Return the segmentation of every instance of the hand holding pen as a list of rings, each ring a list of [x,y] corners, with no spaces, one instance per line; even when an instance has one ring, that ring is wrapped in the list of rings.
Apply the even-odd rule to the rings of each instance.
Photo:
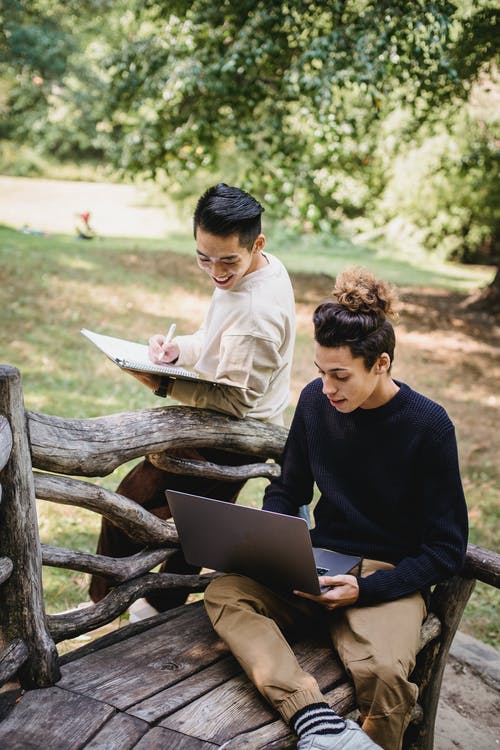
[[[170,327],[168,333],[164,336],[161,334],[154,335],[149,341],[149,357],[154,364],[167,364],[176,361],[179,355],[179,349],[178,345],[172,342],[176,327],[174,322]]]

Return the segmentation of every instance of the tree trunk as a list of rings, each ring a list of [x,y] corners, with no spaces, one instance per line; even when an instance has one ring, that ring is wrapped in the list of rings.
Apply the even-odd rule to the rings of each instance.
[[[500,311],[500,267],[498,267],[494,277],[488,286],[472,295],[466,300],[465,305],[467,309],[497,315]]]

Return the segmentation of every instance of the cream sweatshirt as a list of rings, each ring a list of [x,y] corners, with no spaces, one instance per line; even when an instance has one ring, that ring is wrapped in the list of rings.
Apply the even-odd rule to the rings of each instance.
[[[268,265],[243,277],[237,287],[231,290],[215,289],[203,324],[195,334],[174,338],[180,352],[176,364],[193,369],[205,378],[223,381],[218,385],[175,380],[170,396],[184,404],[218,411],[239,417],[246,416],[282,424],[284,411],[289,401],[290,377],[295,337],[295,304],[292,286],[286,269],[278,259],[266,252]],[[228,388],[223,383],[245,385],[247,390]]]

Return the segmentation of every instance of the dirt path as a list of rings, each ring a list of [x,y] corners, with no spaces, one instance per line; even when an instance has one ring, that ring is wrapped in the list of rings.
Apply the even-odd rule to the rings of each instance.
[[[97,233],[107,236],[112,236],[160,238],[182,226],[173,211],[147,206],[147,189],[141,190],[131,185],[126,185],[20,178],[0,176],[0,222],[19,229],[27,225],[30,229],[48,232],[73,234],[76,214],[91,211],[91,223]]]
[[[464,451],[490,453],[494,462],[498,420],[498,379],[499,373],[498,330],[477,317],[464,315],[460,308],[460,298],[430,290],[407,290],[399,335],[402,353],[397,363],[401,377],[418,387],[432,376],[432,390],[436,398],[455,416],[459,413],[458,425]],[[0,222],[21,229],[25,224],[38,231],[73,233],[76,213],[90,211],[95,229],[104,235],[139,237],[163,237],[182,226],[174,214],[145,204],[145,193],[131,186],[0,177]],[[462,661],[452,657],[446,669],[436,729],[435,750],[492,750],[500,746],[499,691],[487,683]],[[311,303],[329,292],[330,280],[326,279],[317,287],[319,276],[295,280],[299,315],[304,321],[304,330],[309,328]],[[307,375],[296,372],[297,381],[304,383]],[[473,392],[474,400],[466,397]]]
[[[435,729],[435,739],[434,750],[493,750],[500,747],[500,693],[473,672],[467,665],[450,656],[445,670]]]

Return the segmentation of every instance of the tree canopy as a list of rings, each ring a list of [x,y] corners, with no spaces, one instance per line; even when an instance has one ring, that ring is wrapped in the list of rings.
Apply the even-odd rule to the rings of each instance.
[[[422,232],[430,220],[425,206],[410,202],[394,182],[394,166],[432,141],[440,155],[428,160],[428,173],[421,173],[421,181],[434,181],[436,209],[452,219],[443,225],[431,217],[432,230],[423,237],[429,247],[436,247],[451,235],[446,252],[460,260],[495,259],[498,252],[498,180],[497,118],[470,105],[473,91],[495,88],[497,8],[490,0],[383,0],[286,0],[270,3],[265,0],[141,0],[90,0],[77,4],[36,0],[29,13],[21,0],[6,0],[10,15],[0,50],[9,45],[14,59],[24,61],[24,69],[52,82],[59,76],[58,89],[47,85],[48,97],[65,103],[66,116],[42,131],[55,151],[95,149],[126,173],[148,175],[177,187],[202,169],[213,175],[231,162],[242,185],[261,194],[274,213],[289,216],[303,227],[324,229],[350,218],[369,216],[388,222],[405,207],[411,220]],[[27,111],[19,91],[12,99],[20,111]],[[474,196],[474,186],[484,178],[480,199]],[[29,36],[38,43],[22,45]]]
[[[464,98],[483,65],[491,59],[495,14],[487,7],[458,22],[456,5],[444,0],[407,2],[347,2],[343,0],[267,3],[262,0],[228,0],[218,4],[197,0],[193,2],[147,2],[126,25],[122,47],[111,57],[110,114],[118,139],[123,167],[131,170],[176,173],[212,163],[219,152],[218,147],[231,138],[239,149],[250,151],[257,171],[279,175],[272,192],[279,191],[283,181],[280,169],[290,174],[299,165],[310,167],[302,177],[313,190],[317,167],[326,161],[333,169],[343,152],[349,153],[350,161],[365,164],[367,148],[362,139],[392,111],[403,107],[409,112],[404,128],[409,136],[422,121],[433,116],[455,97]],[[479,35],[483,43],[473,43]]]

